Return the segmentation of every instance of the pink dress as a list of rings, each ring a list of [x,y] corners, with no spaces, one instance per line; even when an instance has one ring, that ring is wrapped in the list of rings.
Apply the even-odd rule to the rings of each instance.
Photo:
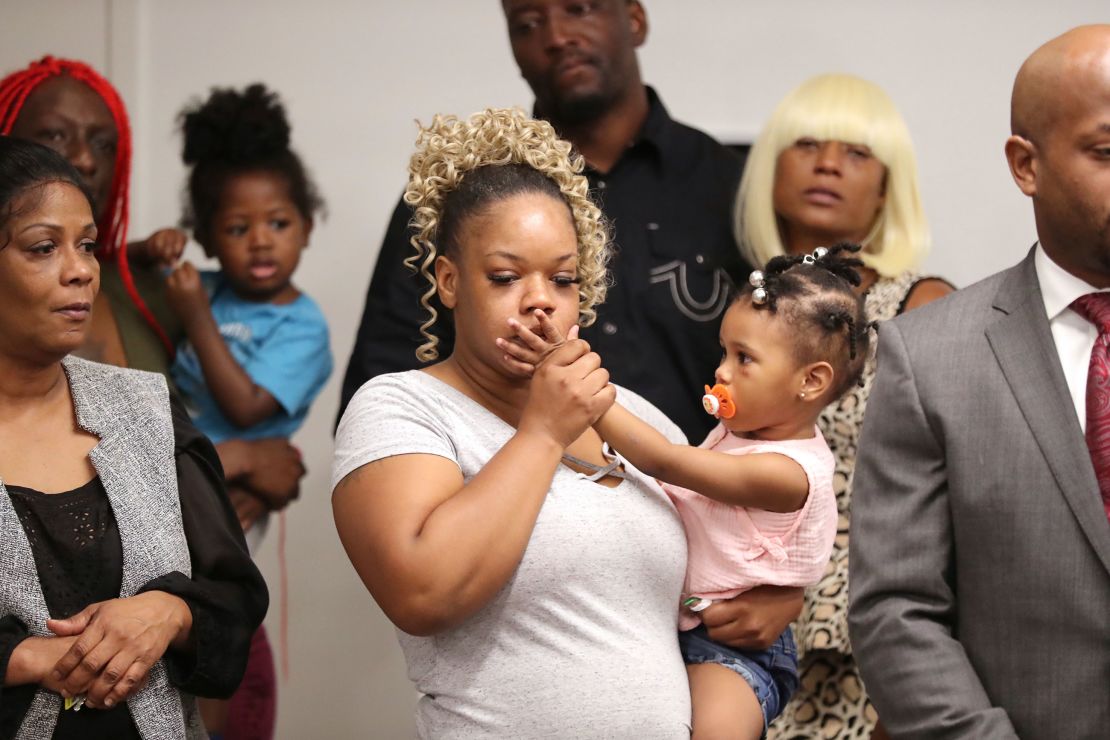
[[[837,527],[836,499],[832,483],[835,461],[819,429],[814,426],[814,436],[808,439],[773,441],[744,439],[730,433],[719,424],[699,447],[729,454],[777,453],[791,458],[803,468],[809,480],[809,494],[802,508],[796,512],[780,513],[720,503],[691,490],[669,485],[663,486],[679,512],[687,534],[688,556],[683,597],[693,595],[715,600],[730,598],[759,585],[808,586],[820,581],[830,558]],[[679,619],[679,630],[693,629],[701,622],[696,616],[682,609]]]

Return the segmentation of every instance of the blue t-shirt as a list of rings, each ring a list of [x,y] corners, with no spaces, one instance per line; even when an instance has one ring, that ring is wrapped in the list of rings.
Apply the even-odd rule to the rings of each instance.
[[[267,390],[278,402],[279,408],[272,416],[248,428],[238,427],[226,418],[207,387],[199,360],[191,343],[185,340],[179,348],[171,372],[173,380],[184,397],[196,426],[215,443],[231,439],[288,438],[301,426],[313,401],[329,377],[333,365],[326,321],[317,304],[304,293],[290,304],[280,305],[247,301],[237,297],[220,271],[202,271],[201,277],[209,296],[213,317],[234,358],[257,385]]]

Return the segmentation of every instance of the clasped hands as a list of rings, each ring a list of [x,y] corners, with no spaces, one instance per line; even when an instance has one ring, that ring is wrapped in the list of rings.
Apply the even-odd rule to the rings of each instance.
[[[576,326],[565,336],[543,311],[537,309],[535,315],[542,338],[514,319],[508,319],[520,343],[498,338],[495,343],[504,351],[506,364],[519,375],[530,378],[529,395],[518,425],[518,432],[551,441],[562,451],[573,443],[610,408],[615,400],[616,391],[609,381],[609,374],[601,365],[601,359],[584,340],[578,339]]]
[[[161,591],[150,591],[131,597],[94,603],[67,619],[47,621],[46,626],[58,637],[44,638],[29,638],[20,646],[29,650],[28,659],[35,661],[32,673],[40,686],[69,698],[86,696],[85,706],[91,708],[112,708],[138,691],[144,685],[150,669],[170,647],[185,648],[192,625],[191,611],[183,599]]]

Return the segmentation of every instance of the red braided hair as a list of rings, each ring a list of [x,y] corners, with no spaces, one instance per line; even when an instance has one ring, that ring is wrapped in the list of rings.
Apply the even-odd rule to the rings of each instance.
[[[175,352],[175,347],[136,289],[127,258],[126,240],[129,217],[129,193],[132,147],[132,137],[126,109],[118,92],[107,80],[88,65],[78,61],[46,56],[23,69],[15,72],[0,80],[0,135],[9,135],[27,99],[39,85],[55,77],[67,76],[84,84],[100,97],[109,109],[117,131],[118,141],[108,205],[98,224],[100,249],[98,255],[101,260],[114,259],[128,295],[146,322],[156,334],[172,357]]]

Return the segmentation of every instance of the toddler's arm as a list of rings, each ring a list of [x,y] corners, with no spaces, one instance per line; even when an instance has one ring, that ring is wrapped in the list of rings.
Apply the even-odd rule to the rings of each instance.
[[[192,264],[184,262],[167,278],[166,291],[169,304],[182,321],[187,336],[197,354],[206,383],[221,411],[232,423],[241,428],[251,427],[278,412],[278,402],[270,392],[258,385],[235,359],[219,331],[198,272]]]
[[[805,504],[809,488],[808,478],[802,467],[790,457],[773,453],[734,455],[673,443],[651,426],[617,403],[606,412],[594,426],[600,436],[638,469],[664,482],[692,490],[722,503],[758,508],[774,512],[795,512]],[[498,339],[498,346],[523,369],[533,369],[564,340],[543,312],[537,311],[536,316],[544,336],[540,337],[515,319],[508,320],[524,346]]]
[[[794,512],[803,506],[808,495],[808,478],[800,465],[787,456],[771,453],[736,455],[673,443],[653,428],[617,403],[594,425],[600,436],[636,467],[661,481],[686,488],[726,504],[745,506],[776,512]]]

